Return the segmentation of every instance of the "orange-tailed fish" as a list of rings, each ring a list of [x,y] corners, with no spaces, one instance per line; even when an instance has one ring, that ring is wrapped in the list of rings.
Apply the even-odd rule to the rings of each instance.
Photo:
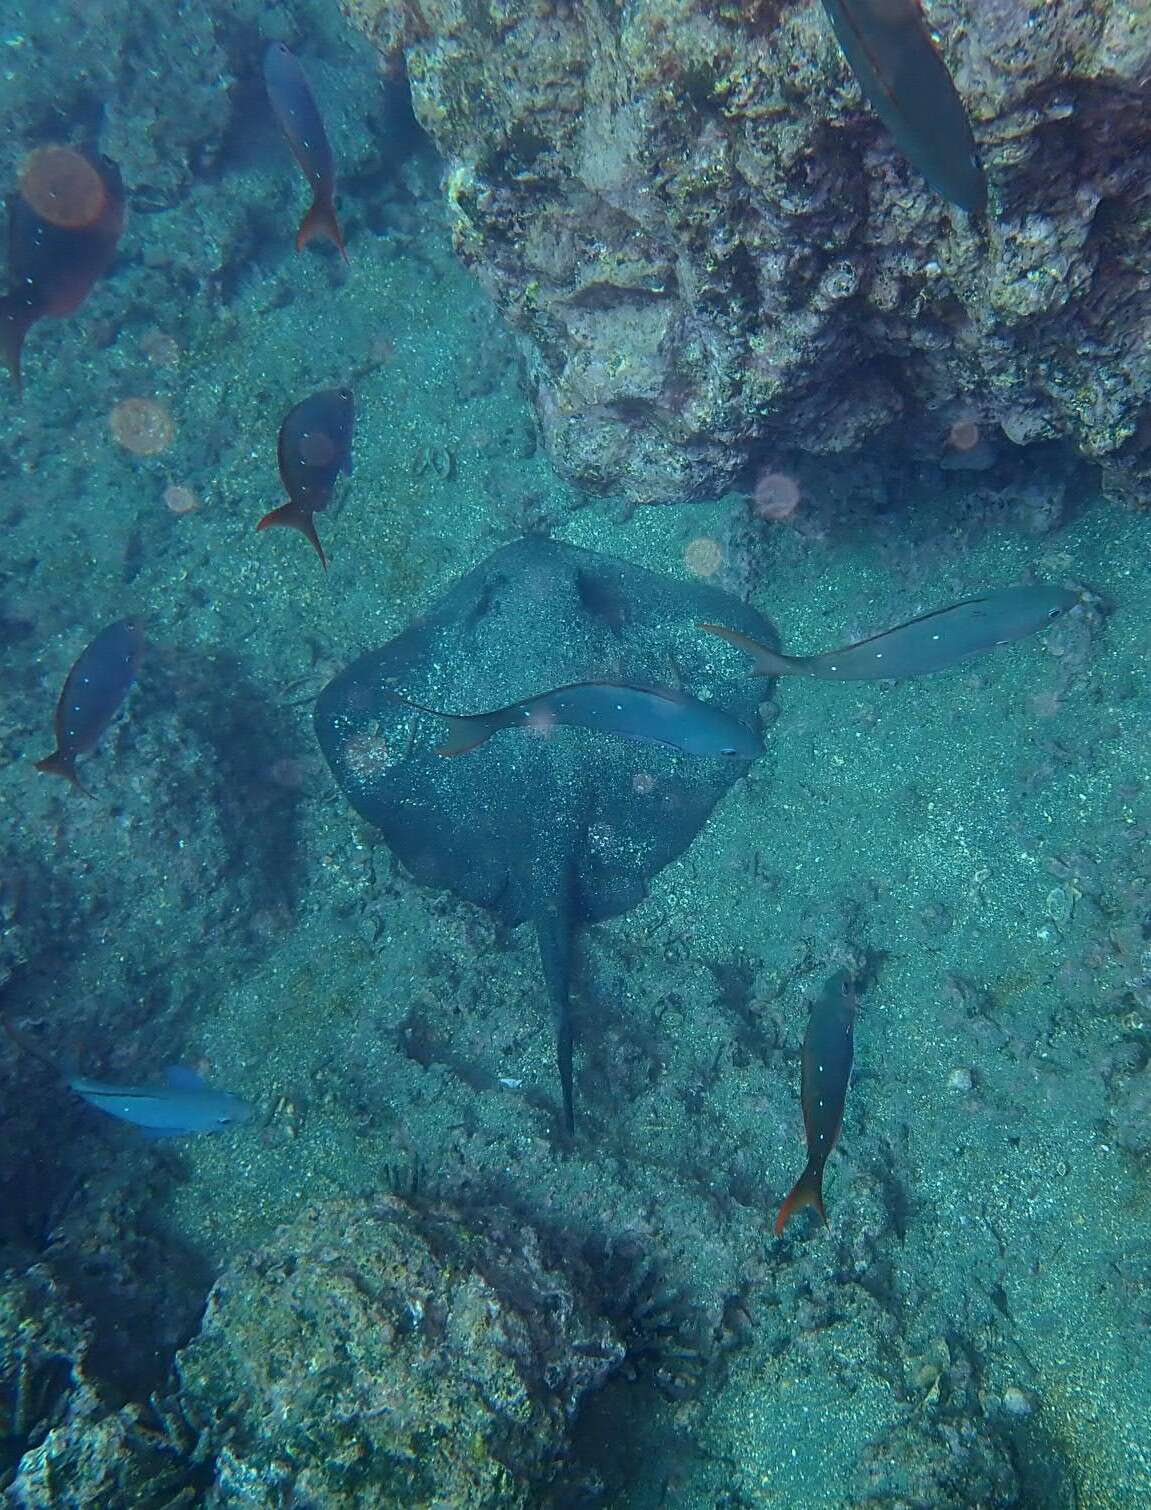
[[[326,570],[327,560],[315,528],[314,513],[328,508],[340,472],[351,473],[354,418],[353,394],[347,389],[319,391],[294,406],[281,423],[278,440],[278,464],[288,502],[265,515],[256,526],[259,532],[274,526],[285,526],[297,529],[310,541]]]
[[[463,715],[451,714],[423,707],[393,693],[397,700],[446,722],[450,737],[436,748],[436,754],[447,757],[460,755],[478,747],[499,730],[522,727],[543,735],[555,726],[565,725],[666,745],[686,754],[752,760],[764,752],[759,735],[720,708],[674,690],[597,680],[560,687],[494,711]]]
[[[45,146],[30,153],[23,166],[18,192],[9,201],[9,274],[14,290],[0,300],[0,350],[19,390],[22,386],[21,355],[28,330],[41,318],[67,316],[82,304],[95,282],[112,262],[123,225],[124,195],[119,169],[113,162],[94,152],[63,146]]]
[[[806,1136],[808,1159],[803,1172],[783,1204],[774,1223],[774,1234],[781,1235],[792,1213],[804,1207],[813,1206],[823,1221],[827,1221],[822,1192],[824,1167],[838,1139],[853,1060],[853,1033],[856,1004],[855,981],[847,971],[835,974],[811,1010],[802,1051],[801,1099]]]
[[[828,679],[856,680],[902,678],[945,670],[964,659],[1035,633],[1074,607],[1081,600],[1076,593],[1043,583],[1010,587],[965,600],[917,618],[847,647],[807,657],[785,656],[734,630],[718,624],[701,624],[696,627],[726,639],[753,658],[755,676],[805,675]]]
[[[139,628],[130,620],[122,620],[101,631],[83,651],[69,672],[59,699],[55,715],[56,750],[36,763],[36,770],[62,776],[81,791],[87,792],[78,779],[75,768],[77,757],[93,749],[127,695],[134,681],[145,640]]]
[[[937,193],[970,213],[982,213],[986,209],[987,187],[967,113],[944,62],[933,45],[916,0],[823,0],[837,39],[864,94],[905,155]]]
[[[299,251],[318,235],[334,242],[346,263],[348,259],[334,204],[335,180],[333,156],[320,113],[310,86],[299,60],[283,42],[272,42],[265,50],[263,68],[267,95],[274,114],[312,191],[313,201],[297,232],[296,246]]]

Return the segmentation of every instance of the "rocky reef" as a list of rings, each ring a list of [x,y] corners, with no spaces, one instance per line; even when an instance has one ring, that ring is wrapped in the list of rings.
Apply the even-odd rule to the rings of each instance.
[[[194,1503],[196,1470],[143,1408],[130,1404],[115,1409],[92,1364],[93,1326],[43,1265],[22,1272],[0,1272],[0,1483],[10,1510],[31,1510],[50,1505],[66,1510],[115,1510],[127,1504],[149,1510]]]
[[[563,1474],[568,1429],[584,1393],[598,1387],[624,1360],[625,1350],[610,1326],[543,1257],[534,1231],[495,1211],[480,1221],[448,1206],[415,1206],[385,1196],[369,1206],[338,1202],[310,1209],[266,1245],[238,1259],[213,1287],[200,1336],[180,1355],[178,1410],[199,1438],[197,1457],[214,1462],[213,1504],[351,1506],[409,1505],[512,1506],[540,1503],[543,1490]]]
[[[13,1507],[210,1504],[352,1506],[513,1506],[538,1503],[558,1489],[588,1504],[598,1498],[597,1474],[571,1459],[569,1433],[583,1399],[626,1366],[644,1366],[658,1330],[673,1340],[680,1326],[651,1278],[623,1290],[614,1320],[601,1313],[590,1267],[546,1256],[536,1231],[496,1206],[481,1211],[384,1195],[369,1202],[334,1201],[310,1207],[263,1245],[238,1255],[212,1287],[200,1331],[177,1357],[175,1371],[148,1402],[117,1407],[96,1325],[46,1265],[0,1274],[0,1480]]]
[[[1141,252],[1151,236],[1146,90],[1151,70],[1151,17],[1126,5],[1057,0],[1028,13],[1002,0],[932,0],[923,8],[974,125],[992,191],[988,218],[969,217],[941,200],[911,167],[860,95],[817,0],[804,3],[560,5],[534,0],[476,8],[459,0],[342,0],[390,68],[405,66],[417,117],[446,158],[445,188],[456,247],[524,343],[538,416],[556,467],[582,489],[656,503],[717,494],[770,455],[853,451],[881,436],[888,452],[944,460],[976,452],[980,467],[1033,442],[1060,440],[1099,466],[1110,493],[1136,499],[1151,466],[1144,412],[1150,369],[1151,279]]]

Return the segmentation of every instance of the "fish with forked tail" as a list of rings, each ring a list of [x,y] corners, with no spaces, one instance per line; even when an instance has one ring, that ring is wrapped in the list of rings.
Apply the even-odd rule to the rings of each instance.
[[[252,1107],[235,1094],[210,1087],[195,1071],[177,1065],[167,1071],[164,1085],[148,1087],[112,1084],[76,1077],[67,1080],[69,1088],[95,1108],[116,1119],[130,1123],[155,1136],[177,1136],[208,1133],[249,1121],[252,1115]]]
[[[278,464],[288,502],[264,515],[255,527],[259,532],[278,525],[296,529],[309,540],[326,570],[328,562],[315,527],[314,514],[328,507],[340,472],[351,473],[354,403],[350,389],[320,390],[296,404],[283,419],[278,436]]]
[[[725,639],[753,658],[755,676],[804,675],[835,680],[898,679],[946,670],[960,661],[1037,632],[1081,602],[1078,594],[1049,584],[1024,584],[984,594],[927,614],[847,647],[807,657],[784,656],[762,643],[719,624],[699,624],[697,628]]]
[[[138,1127],[152,1137],[179,1136],[214,1132],[251,1120],[253,1107],[235,1094],[208,1086],[197,1072],[185,1066],[172,1066],[166,1073],[162,1086],[136,1086],[103,1082],[61,1072],[51,1056],[42,1047],[0,1015],[0,1025],[17,1046],[57,1074],[71,1091],[105,1114]]]
[[[77,777],[76,762],[79,756],[93,749],[132,687],[144,646],[144,638],[139,628],[130,620],[121,620],[101,631],[84,650],[73,665],[64,683],[55,714],[56,750],[35,763],[37,771],[63,776],[77,789],[90,795]]]
[[[655,688],[598,680],[564,686],[499,709],[481,713],[458,715],[427,708],[390,693],[397,700],[446,722],[450,737],[436,748],[436,753],[446,757],[459,756],[478,747],[503,728],[525,728],[541,735],[561,724],[666,745],[686,754],[753,760],[764,751],[759,735],[721,708],[669,688]]]
[[[805,1168],[783,1204],[774,1223],[774,1235],[780,1236],[792,1214],[806,1206],[814,1207],[825,1224],[827,1220],[822,1191],[824,1167],[838,1139],[853,1060],[853,1036],[856,1005],[856,982],[851,974],[843,970],[831,978],[821,997],[812,1006],[804,1041],[802,1056],[801,1099],[808,1154]]]
[[[274,114],[313,193],[313,201],[298,230],[295,247],[300,250],[316,237],[325,237],[337,247],[345,263],[349,261],[334,205],[335,179],[333,156],[318,106],[300,62],[283,42],[271,42],[265,50],[263,68],[267,95]]]

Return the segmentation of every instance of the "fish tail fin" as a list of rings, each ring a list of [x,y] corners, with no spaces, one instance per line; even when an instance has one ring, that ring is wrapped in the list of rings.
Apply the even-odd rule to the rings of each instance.
[[[755,675],[774,676],[794,672],[800,667],[794,658],[781,655],[760,642],[726,626],[709,623],[696,624],[697,629],[725,639],[752,658]]]
[[[316,552],[325,570],[328,568],[328,562],[316,531],[312,512],[301,508],[295,503],[290,501],[262,516],[256,526],[257,533],[275,526],[283,526],[296,529],[309,540]]]
[[[297,251],[302,251],[314,238],[325,238],[332,242],[339,251],[345,264],[349,263],[348,256],[331,194],[322,192],[316,193],[310,208],[299,226],[296,241]]]
[[[434,753],[446,758],[462,755],[484,743],[496,730],[496,725],[482,715],[453,715],[429,707],[402,696],[390,688],[384,688],[384,695],[406,707],[440,720],[448,725],[448,738],[434,748]]]
[[[28,306],[27,300],[13,294],[0,299],[0,353],[13,378],[18,396],[22,396],[23,388],[21,365],[22,350],[27,333],[40,312]]]
[[[34,763],[34,768],[39,772],[61,776],[86,796],[91,797],[92,793],[81,783],[76,773],[74,757],[68,757],[58,750]]]
[[[822,1171],[809,1162],[781,1207],[774,1224],[774,1232],[777,1237],[782,1234],[790,1218],[795,1212],[807,1207],[813,1208],[826,1226],[827,1220],[822,1194]]]
[[[483,744],[494,731],[494,727],[483,716],[453,715],[439,713],[435,714],[449,725],[448,739],[435,747],[435,754],[449,758],[464,754]]]

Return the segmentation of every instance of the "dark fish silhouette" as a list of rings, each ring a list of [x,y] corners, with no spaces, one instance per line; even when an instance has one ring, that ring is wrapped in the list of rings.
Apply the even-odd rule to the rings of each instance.
[[[58,146],[37,149],[26,161],[18,192],[9,199],[9,274],[14,290],[0,301],[0,351],[20,391],[22,387],[21,354],[28,331],[39,318],[68,316],[82,304],[95,282],[112,261],[123,225],[124,195],[119,168],[107,158],[87,150]]]
[[[1081,601],[1075,593],[1047,584],[1014,586],[951,605],[844,648],[808,657],[789,657],[719,624],[699,624],[698,628],[726,639],[753,658],[755,675],[774,676],[793,674],[848,680],[900,678],[942,671],[964,659],[1037,632]]]
[[[553,1010],[565,1129],[573,1128],[573,990],[579,970],[578,936],[588,925],[626,913],[643,899],[654,876],[688,847],[724,794],[747,768],[738,759],[684,759],[660,745],[625,739],[495,738],[467,759],[445,760],[389,688],[422,688],[448,704],[507,706],[535,686],[565,682],[577,667],[605,667],[637,684],[666,678],[672,655],[684,684],[710,694],[707,704],[751,731],[762,692],[750,677],[723,673],[691,627],[700,617],[723,617],[762,639],[772,634],[767,622],[735,598],[703,583],[682,583],[613,558],[537,536],[507,545],[459,580],[421,618],[385,646],[362,655],[320,694],[314,714],[319,744],[348,800],[383,836],[417,882],[449,888],[463,900],[488,908],[508,926],[532,925]],[[608,601],[628,605],[618,623],[609,622],[598,607]]]
[[[265,50],[263,67],[266,90],[271,107],[292,151],[312,190],[313,201],[298,230],[295,247],[300,250],[317,235],[333,241],[346,263],[348,259],[334,204],[335,180],[333,157],[319,110],[304,71],[295,55],[282,42],[272,42]]]
[[[78,779],[75,768],[77,757],[93,749],[127,695],[134,681],[144,644],[143,634],[132,621],[122,620],[101,631],[82,652],[68,674],[55,713],[56,751],[36,763],[36,770],[62,776],[82,791],[87,792]]]
[[[917,0],[823,0],[836,37],[863,92],[906,156],[937,193],[970,213],[983,213],[987,202],[987,188],[967,113],[947,69],[929,37]]]
[[[760,736],[720,707],[698,700],[673,689],[640,687],[606,680],[571,684],[487,713],[456,715],[408,704],[449,724],[449,738],[434,751],[445,757],[461,755],[478,747],[499,730],[519,727],[543,737],[555,726],[566,725],[665,745],[689,755],[734,757],[751,761],[764,752]]]
[[[282,421],[278,439],[278,458],[281,477],[289,502],[266,514],[257,525],[258,532],[276,525],[298,529],[311,542],[326,570],[327,560],[315,528],[313,513],[327,509],[340,471],[350,474],[354,413],[353,395],[348,389],[318,391],[293,407]]]
[[[814,1207],[823,1221],[827,1222],[822,1193],[823,1169],[838,1139],[853,1060],[853,1032],[856,1003],[855,982],[848,972],[840,972],[830,980],[823,994],[812,1007],[806,1031],[802,1053],[801,1098],[808,1153],[807,1165],[780,1209],[773,1228],[776,1235],[781,1235],[792,1213],[806,1206]]]

